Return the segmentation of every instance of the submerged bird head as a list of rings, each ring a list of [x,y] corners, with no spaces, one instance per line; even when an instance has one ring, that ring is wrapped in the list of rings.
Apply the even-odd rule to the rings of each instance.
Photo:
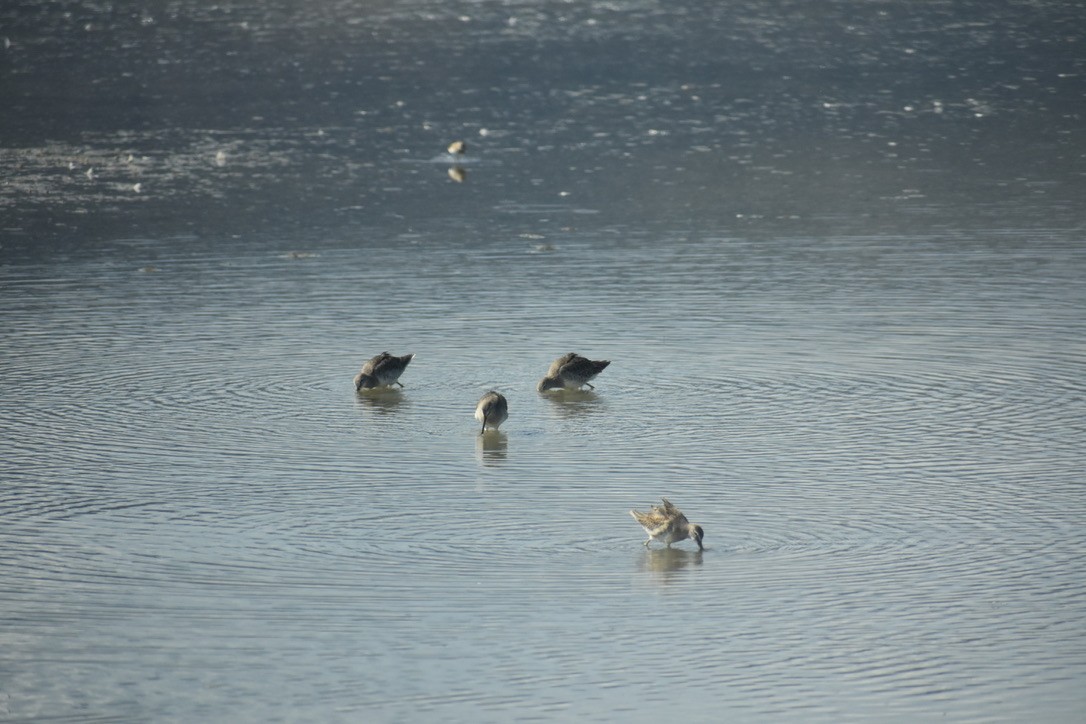
[[[550,389],[563,387],[564,384],[560,377],[556,376],[554,377],[545,377],[541,379],[537,386],[537,392],[544,392]]]
[[[364,389],[371,389],[377,386],[377,379],[372,375],[360,373],[354,379],[357,391]]]
[[[690,537],[697,543],[699,550],[704,550],[703,544],[704,532],[700,525],[691,525],[689,529]]]

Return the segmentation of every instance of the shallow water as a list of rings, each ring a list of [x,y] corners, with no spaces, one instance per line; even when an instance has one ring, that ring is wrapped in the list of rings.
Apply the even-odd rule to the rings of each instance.
[[[408,4],[366,9],[326,2],[302,17],[289,6],[165,4],[145,12],[66,16],[32,2],[4,12],[13,31],[3,78],[21,100],[0,116],[9,133],[0,273],[0,481],[0,715],[7,720],[660,720],[1078,720],[1086,707],[1085,450],[1086,272],[1080,161],[1083,133],[1067,110],[1081,88],[1081,38],[1052,32],[1080,9],[978,5],[834,4],[816,21],[789,4]],[[665,495],[707,530],[704,553],[688,542],[646,550],[629,508],[646,508]],[[613,362],[588,391],[537,395],[534,385],[554,357],[571,350]],[[398,390],[357,395],[350,381],[364,359],[383,350],[417,353]],[[492,387],[508,396],[511,416],[500,432],[479,437],[473,406]],[[46,79],[86,120],[46,114]],[[110,99],[142,97],[142,113],[92,103],[91,86]],[[467,157],[449,158],[444,145],[463,135]],[[95,31],[121,44],[98,58]]]

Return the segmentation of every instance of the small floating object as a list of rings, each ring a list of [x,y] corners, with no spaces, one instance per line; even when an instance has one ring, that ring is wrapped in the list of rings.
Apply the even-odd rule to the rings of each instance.
[[[159,271],[158,267],[151,265],[146,265],[138,270],[143,273],[154,273]]]
[[[354,378],[356,391],[390,386],[394,384],[404,387],[398,380],[401,375],[413,358],[415,354],[409,354],[401,356],[394,356],[385,351],[365,362],[360,371]]]
[[[93,167],[86,169],[85,175],[87,179],[92,180],[95,178],[94,168]]]
[[[142,189],[142,184],[138,182],[133,184],[131,188],[133,192],[138,194],[141,193]]]
[[[699,550],[703,550],[703,544],[704,532],[701,526],[690,523],[684,514],[664,497],[662,506],[653,506],[649,512],[645,513],[633,510],[629,511],[630,515],[638,522],[649,536],[643,545],[648,546],[651,541],[658,540],[666,543],[669,549],[672,543],[687,539],[692,539],[697,543]]]
[[[216,166],[222,167],[226,165],[227,156],[224,150],[220,150],[216,152],[214,159]]]
[[[496,431],[508,417],[508,407],[506,398],[498,392],[492,390],[483,395],[478,404],[475,413],[475,419],[482,423],[480,434],[484,433],[488,427]]]
[[[537,391],[542,392],[555,388],[578,389],[584,386],[595,389],[589,382],[601,372],[610,364],[609,360],[593,361],[572,352],[555,359],[551,365],[546,375],[537,385]]]
[[[448,173],[449,178],[458,183],[462,183],[466,179],[467,173],[466,169],[458,165],[449,168],[447,173]]]
[[[466,153],[467,145],[463,140],[456,140],[448,145],[447,150],[448,153],[456,155],[462,155]]]

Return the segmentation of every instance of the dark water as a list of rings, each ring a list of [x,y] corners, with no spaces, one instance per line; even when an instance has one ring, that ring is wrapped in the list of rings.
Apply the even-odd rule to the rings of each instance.
[[[1086,287],[1083,9],[1074,3],[677,3],[21,3],[0,8],[0,379],[0,718],[13,721],[286,720],[460,721],[859,720],[1080,721],[1086,706]],[[705,528],[707,548],[646,549],[627,509],[647,507],[664,495]],[[533,388],[552,358],[570,350],[613,361],[590,392],[538,395]],[[350,381],[364,359],[382,350],[417,353],[399,391],[357,396]],[[499,434],[479,437],[473,405],[491,387],[509,397],[510,418]],[[469,143],[462,159],[444,151],[455,138]]]

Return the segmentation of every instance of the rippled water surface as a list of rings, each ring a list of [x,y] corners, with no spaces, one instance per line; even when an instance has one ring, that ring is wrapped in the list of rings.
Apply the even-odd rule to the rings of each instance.
[[[0,11],[6,108],[0,108],[0,441],[0,719],[57,721],[603,721],[1080,720],[1086,707],[1086,274],[1082,8],[1062,3],[828,3],[813,17],[802,3],[287,3],[17,4]],[[666,495],[707,531],[703,553],[688,541],[647,549],[629,508],[645,509]],[[534,387],[552,359],[569,350],[612,362],[587,391],[538,394]],[[358,395],[350,382],[363,360],[383,350],[416,354],[398,389]],[[489,388],[507,395],[511,415],[500,431],[480,437],[473,406]],[[469,143],[463,158],[444,151],[458,137]]]

